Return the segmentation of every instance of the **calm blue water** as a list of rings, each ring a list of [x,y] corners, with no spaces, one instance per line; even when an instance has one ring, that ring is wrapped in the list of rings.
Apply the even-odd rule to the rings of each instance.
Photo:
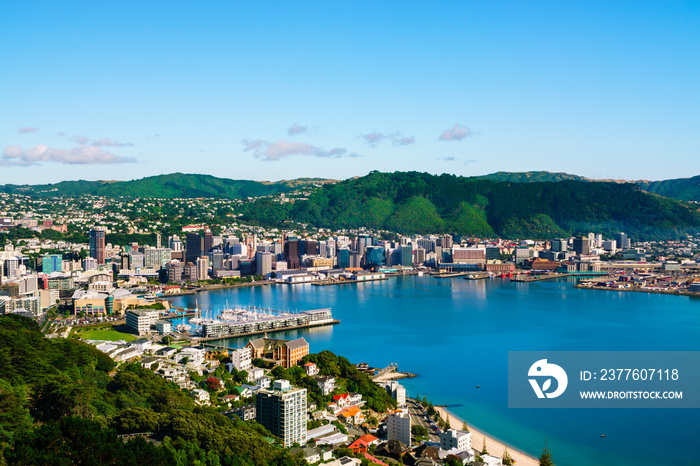
[[[520,284],[500,279],[473,281],[458,279],[438,279],[426,276],[397,278],[365,284],[338,286],[285,285],[232,289],[201,293],[196,296],[201,309],[221,310],[226,304],[256,305],[278,309],[310,309],[330,307],[341,324],[325,328],[275,334],[278,338],[305,336],[313,353],[327,349],[356,362],[364,361],[379,368],[396,361],[401,369],[417,374],[418,378],[402,380],[412,396],[425,394],[436,404],[462,405],[451,409],[479,428],[535,456],[540,454],[546,438],[557,465],[631,465],[656,464],[663,458],[676,465],[700,464],[696,443],[700,419],[700,410],[666,409],[529,410],[507,409],[507,351],[529,350],[700,350],[700,299],[652,294],[579,290],[572,287],[573,280]],[[194,307],[194,295],[175,299],[175,305]],[[245,341],[227,340],[232,347],[244,345]]]

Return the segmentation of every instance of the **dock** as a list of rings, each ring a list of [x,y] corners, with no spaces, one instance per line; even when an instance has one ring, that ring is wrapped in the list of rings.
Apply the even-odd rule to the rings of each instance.
[[[475,273],[471,273],[463,278],[466,280],[478,280],[487,279],[493,276],[487,273],[481,273],[477,272]]]
[[[567,273],[553,273],[555,274],[537,275],[531,275],[517,276],[510,278],[511,281],[518,282],[525,282],[525,283],[557,279],[561,278],[565,278],[575,276]]]
[[[301,329],[325,326],[328,325],[336,325],[340,323],[336,318],[331,321],[318,323],[312,323],[291,327],[283,328],[263,329],[247,332],[238,333],[230,335],[222,336],[200,337],[193,337],[190,339],[194,342],[203,343],[233,338],[245,337],[270,333]],[[216,345],[204,345],[208,346],[219,347]]]
[[[379,278],[376,278],[360,280],[324,280],[316,281],[312,282],[312,285],[317,286],[341,285],[344,284],[356,284],[376,281],[387,280],[387,277],[383,277]]]

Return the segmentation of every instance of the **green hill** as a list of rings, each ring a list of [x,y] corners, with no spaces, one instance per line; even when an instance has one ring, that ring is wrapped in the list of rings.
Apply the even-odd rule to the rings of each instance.
[[[218,198],[241,199],[293,191],[302,187],[326,182],[328,180],[311,178],[274,182],[261,182],[246,180],[235,180],[205,175],[174,173],[127,181],[66,181],[54,184],[42,185],[5,185],[0,188],[0,192],[15,193],[44,197],[61,196],[93,195],[114,197],[119,196],[149,198]]]
[[[472,177],[476,179],[483,179],[495,181],[501,181],[518,183],[545,182],[556,182],[568,180],[581,181],[592,181],[584,177],[560,172],[537,171],[523,172],[506,172],[500,171],[491,174]]]
[[[272,436],[257,423],[231,420],[212,408],[196,406],[190,397],[175,385],[136,364],[124,364],[115,370],[115,363],[105,354],[91,346],[76,340],[46,339],[33,320],[14,315],[0,317],[0,464],[35,465],[105,464],[112,465],[140,464],[171,465],[298,465],[302,462],[264,439]],[[141,438],[125,441],[117,435],[151,431],[161,444],[155,445]]]
[[[691,178],[687,178],[657,181],[650,181],[642,180],[634,182],[646,191],[664,196],[681,200],[694,201],[700,202],[700,175]]]
[[[625,231],[634,239],[650,239],[673,238],[685,233],[700,231],[700,212],[678,201],[647,193],[632,183],[610,183],[567,180],[556,182],[502,182],[444,174],[439,176],[416,172],[372,173],[366,176],[327,185],[311,194],[308,201],[283,205],[267,198],[245,206],[244,219],[266,225],[276,225],[285,220],[335,229],[366,227],[400,232],[404,234],[457,233],[470,236],[544,239],[598,231],[609,237],[620,231]]]

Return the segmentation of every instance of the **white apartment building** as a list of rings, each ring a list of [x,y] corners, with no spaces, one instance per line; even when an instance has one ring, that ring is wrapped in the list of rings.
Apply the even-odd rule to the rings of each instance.
[[[444,450],[456,449],[461,451],[466,450],[470,450],[472,447],[472,442],[471,433],[454,429],[449,429],[448,431],[440,433],[440,447]]]
[[[407,409],[400,409],[388,415],[387,420],[387,440],[398,440],[408,446],[411,446],[411,417]]]
[[[232,367],[235,367],[239,371],[248,371],[252,366],[252,360],[251,358],[252,352],[250,347],[245,347],[231,351],[230,357]]]
[[[304,445],[307,441],[307,389],[292,387],[287,380],[276,380],[273,385],[272,390],[262,389],[256,392],[256,420],[273,434],[281,439],[285,448],[297,443]]]

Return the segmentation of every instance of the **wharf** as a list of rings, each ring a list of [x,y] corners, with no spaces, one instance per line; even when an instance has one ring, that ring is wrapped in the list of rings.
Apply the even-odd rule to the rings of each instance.
[[[487,279],[491,277],[492,276],[487,273],[472,273],[464,277],[465,280],[478,280]]]
[[[228,339],[244,337],[264,334],[294,330],[331,325],[336,325],[340,323],[340,321],[336,319],[331,320],[333,321],[320,323],[313,323],[290,327],[268,329],[264,329],[248,332],[237,333],[233,335],[205,337],[193,337],[191,341],[203,343]],[[217,345],[209,345],[213,347]]]
[[[565,273],[557,273],[553,274],[539,275],[530,276],[532,275],[517,276],[510,278],[511,281],[518,282],[525,282],[525,283],[556,279],[570,277],[575,275]]]
[[[449,278],[462,277],[467,276],[474,273],[475,272],[471,272],[467,271],[465,272],[441,272],[435,273],[432,275],[436,278]]]
[[[375,281],[387,280],[387,277],[380,278],[376,278],[361,280],[326,280],[316,281],[312,282],[312,285],[317,286],[339,285],[344,284],[356,284]]]

